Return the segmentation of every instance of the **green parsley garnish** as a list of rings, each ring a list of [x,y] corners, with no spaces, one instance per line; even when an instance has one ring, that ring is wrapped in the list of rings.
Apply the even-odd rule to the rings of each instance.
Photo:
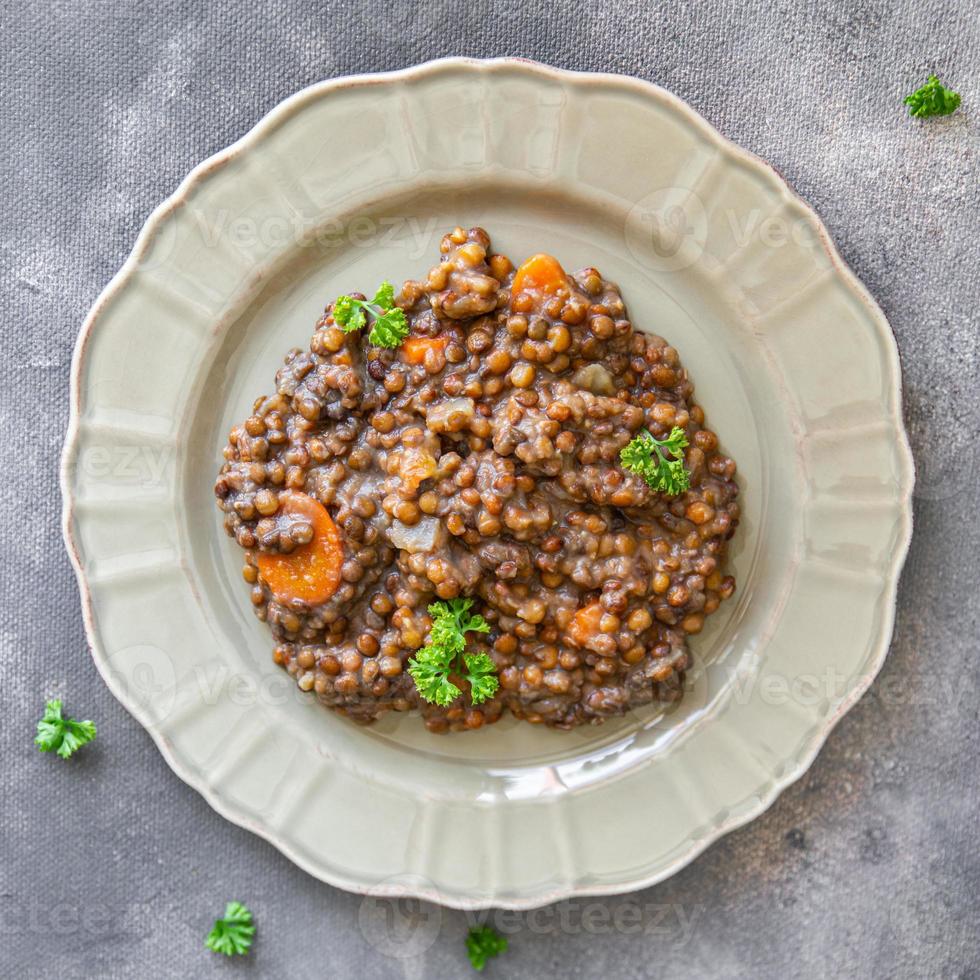
[[[339,296],[333,306],[333,316],[335,323],[348,333],[362,329],[371,317],[371,330],[368,336],[369,343],[377,347],[393,348],[399,346],[408,334],[409,330],[405,312],[394,305],[394,286],[385,280],[379,287],[375,295],[370,301],[356,299],[348,295]]]
[[[666,440],[657,440],[646,428],[620,451],[620,459],[625,468],[640,475],[651,488],[668,495],[675,496],[687,490],[690,485],[690,475],[684,468],[683,449],[689,445],[684,429],[674,426]]]
[[[494,661],[485,653],[465,653],[465,634],[470,631],[488,633],[490,627],[481,615],[468,613],[473,603],[473,598],[460,598],[435,602],[428,607],[432,620],[428,644],[419,650],[410,661],[409,671],[422,699],[445,707],[460,697],[461,691],[450,679],[450,673],[454,671],[469,682],[471,702],[476,706],[493,696],[499,686]]]
[[[951,114],[960,106],[961,96],[947,88],[940,82],[937,76],[932,74],[924,85],[911,94],[905,97],[904,103],[908,105],[911,117],[926,118],[933,116]]]
[[[229,956],[247,954],[251,946],[256,929],[252,920],[252,913],[240,902],[229,902],[226,906],[224,916],[217,919],[206,939],[206,946],[212,951]]]
[[[506,951],[508,947],[508,941],[497,933],[492,927],[484,925],[470,929],[466,939],[467,952],[472,966],[479,971],[483,970],[488,960]]]
[[[37,725],[37,734],[34,742],[42,752],[54,751],[63,759],[69,758],[77,749],[96,738],[96,726],[91,720],[80,721],[62,716],[62,702],[58,699],[47,701],[44,715]]]

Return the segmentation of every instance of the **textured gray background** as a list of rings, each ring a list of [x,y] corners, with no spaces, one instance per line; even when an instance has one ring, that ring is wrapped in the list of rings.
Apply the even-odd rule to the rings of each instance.
[[[978,510],[976,500],[980,198],[978,194],[980,30],[974,1],[702,3],[475,2],[399,5],[394,14],[382,3],[0,3],[0,208],[2,479],[0,656],[2,781],[0,863],[0,977],[445,977],[466,975],[463,913],[396,910],[388,945],[372,942],[358,926],[361,900],[309,879],[260,839],[223,821],[169,770],[147,736],[110,695],[87,656],[75,586],[60,538],[57,463],[66,422],[70,350],[86,310],[124,259],[148,213],[197,162],[235,140],[280,100],[308,83],[339,74],[404,66],[443,54],[520,54],[568,67],[633,73],[677,92],[728,136],[772,162],[821,214],[848,261],[880,301],[894,328],[904,360],[907,420],[920,471],[916,535],[901,587],[895,643],[879,681],[834,732],[811,771],[756,822],[724,839],[674,879],[632,897],[556,908],[500,923],[513,929],[510,952],[487,975],[597,977],[980,976],[978,944],[980,742],[977,721]],[[99,741],[67,765],[31,746],[34,723],[46,695],[62,694],[73,711],[99,722]],[[255,909],[262,933],[250,961],[225,962],[201,948],[210,920],[228,897],[240,897]],[[921,124],[907,119],[899,98],[934,67],[962,92],[964,109],[954,118]],[[643,929],[610,927],[603,914],[635,910]]]

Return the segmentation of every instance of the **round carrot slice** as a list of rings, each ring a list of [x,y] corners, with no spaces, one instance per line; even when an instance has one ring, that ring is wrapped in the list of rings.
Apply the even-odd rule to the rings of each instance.
[[[340,586],[343,551],[340,533],[327,511],[320,502],[305,493],[286,491],[279,496],[280,513],[305,519],[313,526],[313,538],[309,543],[299,546],[288,554],[259,553],[256,560],[259,572],[276,599],[282,602],[300,600],[313,605],[325,602]]]
[[[535,293],[541,296],[555,296],[568,291],[568,278],[558,260],[549,254],[539,253],[526,260],[518,269],[514,277],[511,288],[511,295],[515,296],[523,292]]]
[[[443,353],[449,339],[445,336],[429,337],[415,337],[409,336],[403,343],[401,347],[402,357],[408,364],[417,365],[422,364],[428,351],[433,350]]]

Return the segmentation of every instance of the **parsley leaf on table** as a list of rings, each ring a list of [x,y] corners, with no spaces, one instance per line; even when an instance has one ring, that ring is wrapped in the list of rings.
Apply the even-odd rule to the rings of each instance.
[[[44,715],[38,723],[35,743],[42,752],[55,751],[60,758],[67,759],[82,746],[96,738],[96,725],[90,720],[80,721],[62,716],[62,701],[55,699],[47,702]]]
[[[217,919],[206,939],[206,946],[213,951],[229,956],[246,954],[251,947],[256,929],[253,923],[251,912],[240,902],[229,902],[226,906],[224,916]]]
[[[369,343],[377,347],[393,348],[399,346],[408,334],[409,330],[405,312],[394,305],[394,287],[389,281],[383,281],[372,300],[360,300],[348,295],[339,296],[334,304],[333,315],[335,323],[348,333],[365,328],[370,315],[372,324],[368,339]]]
[[[940,82],[937,76],[933,74],[929,78],[927,82],[914,92],[904,98],[904,103],[909,106],[910,115],[919,118],[926,118],[938,115],[949,115],[959,107],[961,100],[961,96],[947,88]]]
[[[508,941],[497,933],[492,927],[484,925],[470,929],[466,939],[467,952],[472,966],[479,971],[483,970],[488,960],[506,951],[508,947]]]
[[[668,495],[675,496],[687,490],[690,485],[690,474],[685,470],[683,450],[689,445],[684,429],[674,426],[666,440],[658,440],[649,431],[645,429],[620,451],[621,462],[625,468],[640,475],[651,488]]]
[[[450,600],[433,602],[428,608],[432,621],[427,645],[420,649],[409,662],[409,669],[420,695],[424,700],[443,706],[450,705],[462,692],[450,679],[450,672],[456,671],[469,682],[471,702],[479,705],[494,695],[499,686],[494,661],[485,653],[471,654],[465,652],[467,632],[489,632],[490,627],[481,615],[468,612],[473,604],[472,598],[459,598]]]

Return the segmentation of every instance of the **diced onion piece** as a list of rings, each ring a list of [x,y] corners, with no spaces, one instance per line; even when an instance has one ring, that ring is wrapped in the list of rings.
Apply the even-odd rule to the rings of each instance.
[[[423,481],[434,476],[437,471],[437,464],[433,455],[424,448],[413,447],[402,451],[400,459],[398,473],[405,488],[414,493]]]
[[[605,367],[597,363],[591,363],[580,368],[572,377],[572,382],[579,387],[587,390],[597,395],[611,396],[615,394],[615,387],[612,377]]]
[[[397,520],[393,521],[387,532],[388,537],[392,545],[397,548],[411,553],[426,552],[433,550],[439,542],[443,533],[443,527],[441,521],[434,517],[424,517],[416,525],[408,526]]]
[[[459,432],[467,428],[475,415],[475,403],[473,399],[468,397],[461,397],[448,399],[429,408],[426,417],[426,424],[429,430],[438,433],[452,433]]]

